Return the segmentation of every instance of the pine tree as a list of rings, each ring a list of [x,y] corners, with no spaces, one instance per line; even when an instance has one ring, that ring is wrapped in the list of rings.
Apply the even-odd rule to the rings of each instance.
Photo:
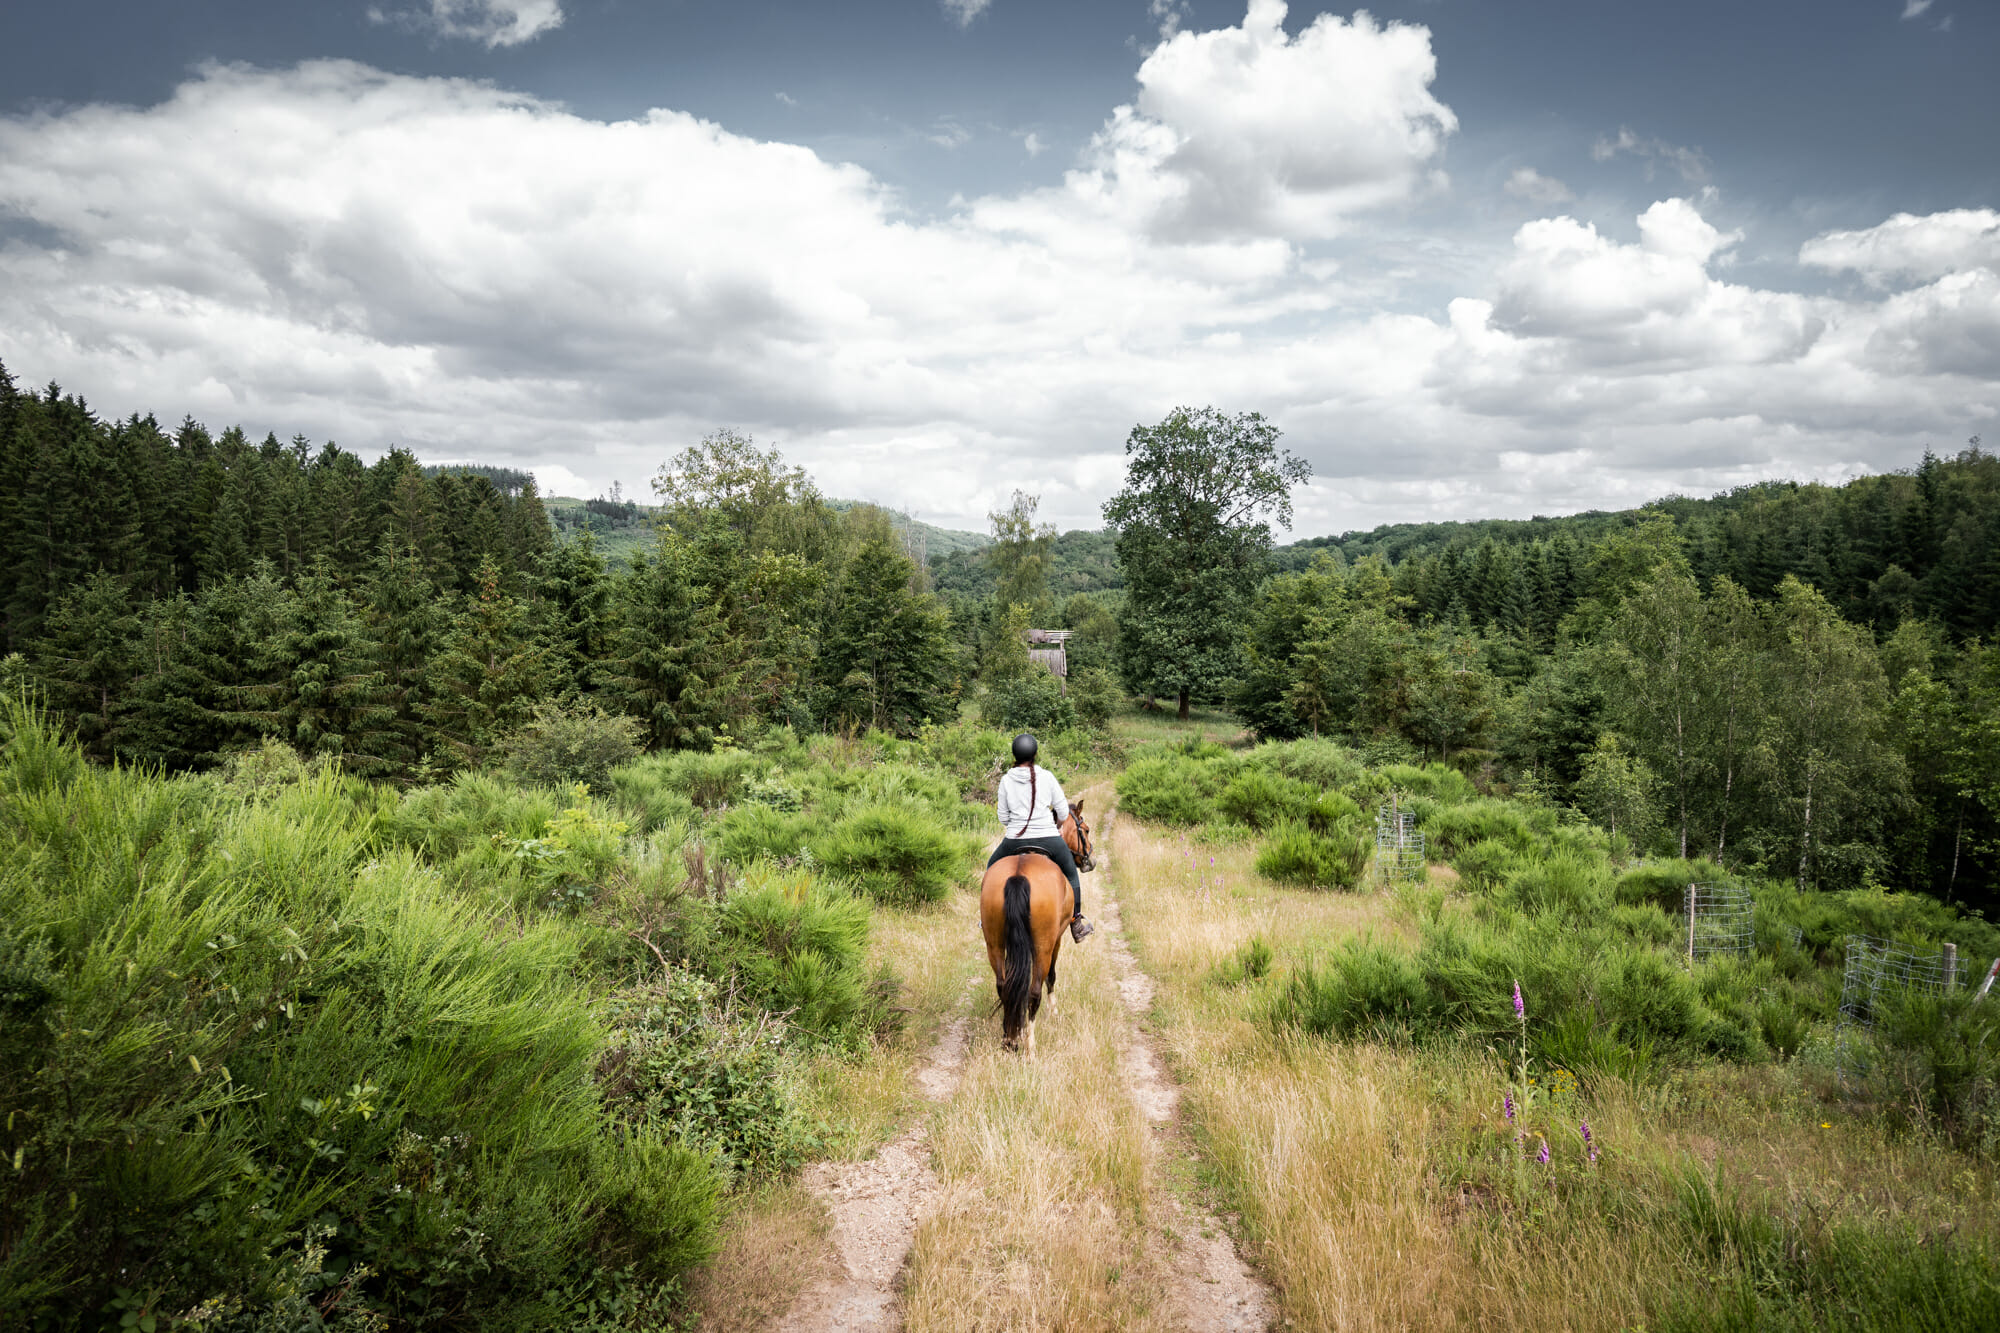
[[[528,632],[526,607],[502,587],[502,574],[496,561],[488,556],[474,573],[476,592],[462,602],[432,666],[426,713],[432,736],[468,763],[478,764],[504,735],[526,722],[549,682],[548,653]]]
[[[717,686],[726,690],[735,683],[717,679],[711,669],[712,648],[723,632],[712,609],[701,600],[690,576],[691,552],[685,539],[668,529],[660,533],[653,552],[638,557],[616,588],[617,625],[605,671],[604,692],[622,710],[646,723],[649,747],[704,748],[712,743],[723,716],[711,698]]]
[[[395,710],[389,703],[366,626],[337,585],[330,567],[322,561],[298,581],[296,589],[284,597],[263,654],[264,667],[274,678],[261,692],[269,703],[264,715],[283,739],[305,754],[339,758],[348,770],[363,776],[382,776],[410,760],[393,728]]]
[[[100,569],[56,601],[48,613],[36,655],[37,675],[48,690],[52,704],[74,723],[79,741],[94,757],[105,760],[113,752],[133,671],[138,624],[124,581]]]
[[[912,593],[913,563],[891,541],[878,538],[862,546],[844,572],[840,594],[841,611],[832,641],[824,647],[821,664],[824,693],[821,716],[839,725],[877,728],[901,735],[912,735],[921,724],[953,715],[958,686],[952,672],[956,659],[945,614],[933,596]]]

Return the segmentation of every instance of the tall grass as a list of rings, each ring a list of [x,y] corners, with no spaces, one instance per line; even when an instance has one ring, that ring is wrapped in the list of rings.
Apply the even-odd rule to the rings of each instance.
[[[1777,976],[1757,962],[1688,972],[1615,971],[1566,916],[1548,914],[1534,935],[1475,918],[1472,904],[1425,895],[1318,895],[1271,888],[1252,874],[1248,849],[1216,848],[1217,869],[1195,868],[1179,840],[1121,821],[1110,838],[1127,924],[1162,991],[1155,1013],[1208,1179],[1242,1216],[1260,1267],[1279,1289],[1287,1326],[1302,1329],[1748,1327],[1985,1328],[1994,1316],[1994,1163],[1820,1097],[1817,1071],[1797,1065],[1719,1063],[1688,1052],[1636,1076],[1579,1081],[1559,1071],[1553,1047],[1597,1031],[1587,994],[1662,1031],[1680,1026],[1694,1042],[1722,999]],[[1529,1008],[1529,1078],[1510,1122],[1502,1098],[1513,1077],[1511,983],[1517,967]],[[1263,981],[1234,964],[1256,938],[1272,942],[1276,958]],[[1312,1025],[1263,1021],[1288,1006],[1321,1014]],[[1457,921],[1454,949],[1437,948],[1431,920]],[[1578,1124],[1589,1123],[1598,1159],[1590,1160]],[[1553,1149],[1547,1166],[1536,1159],[1542,1137]]]
[[[410,843],[447,855],[470,841],[465,807],[509,803],[464,783],[441,795],[436,828],[415,836],[405,808],[325,772],[249,799],[213,782],[84,767],[33,716],[16,706],[0,771],[0,819],[15,853],[0,870],[0,994],[7,1008],[0,1085],[9,1171],[0,1183],[0,1322],[89,1328],[120,1286],[157,1317],[205,1307],[253,1319],[295,1300],[301,1273],[343,1272],[345,1308],[427,1328],[543,1328],[634,1280],[662,1292],[711,1245],[719,1179],[700,1151],[607,1117],[594,1071],[606,1032],[578,975],[585,932],[560,917],[531,917],[453,888]]]

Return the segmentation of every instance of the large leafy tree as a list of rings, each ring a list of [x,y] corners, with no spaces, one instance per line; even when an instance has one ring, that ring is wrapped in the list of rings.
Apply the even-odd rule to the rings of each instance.
[[[994,541],[985,554],[997,573],[996,601],[1001,610],[1016,604],[1027,608],[1031,618],[1047,619],[1051,605],[1047,568],[1050,548],[1056,534],[1054,525],[1035,522],[1040,498],[1016,489],[1009,507],[989,514]]]
[[[1255,412],[1229,416],[1211,407],[1181,408],[1154,427],[1135,426],[1127,440],[1127,485],[1103,507],[1104,518],[1116,529],[1118,554],[1129,588],[1120,624],[1121,664],[1127,686],[1138,691],[1177,696],[1179,717],[1186,718],[1194,696],[1218,694],[1241,660],[1242,616],[1260,579],[1271,543],[1268,517],[1289,528],[1292,512],[1290,489],[1311,477],[1310,465],[1278,449],[1279,429]]]

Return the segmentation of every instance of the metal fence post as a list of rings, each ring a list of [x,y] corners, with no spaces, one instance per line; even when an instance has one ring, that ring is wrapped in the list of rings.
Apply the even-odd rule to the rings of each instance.
[[[1958,961],[1956,943],[1948,942],[1942,946],[1943,958],[1943,989],[1948,993],[1955,984]]]
[[[1697,895],[1695,884],[1689,883],[1686,893],[1687,928],[1687,955],[1691,965],[1695,959]]]

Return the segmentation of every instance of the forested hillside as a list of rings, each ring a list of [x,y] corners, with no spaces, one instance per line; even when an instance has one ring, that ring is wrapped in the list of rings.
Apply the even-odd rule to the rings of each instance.
[[[102,423],[79,397],[18,392],[0,370],[0,597],[6,671],[39,687],[95,758],[200,769],[269,735],[367,776],[403,778],[481,763],[495,744],[546,706],[632,717],[649,746],[702,747],[772,725],[912,729],[928,718],[954,716],[962,657],[884,512],[864,505],[836,513],[795,468],[726,434],[681,452],[663,470],[673,497],[629,560],[609,563],[588,536],[560,542],[530,479],[459,467],[427,469],[396,449],[370,465],[336,446],[211,434],[190,419],[169,433],[149,417]],[[595,501],[592,517],[625,520],[624,501]]]

